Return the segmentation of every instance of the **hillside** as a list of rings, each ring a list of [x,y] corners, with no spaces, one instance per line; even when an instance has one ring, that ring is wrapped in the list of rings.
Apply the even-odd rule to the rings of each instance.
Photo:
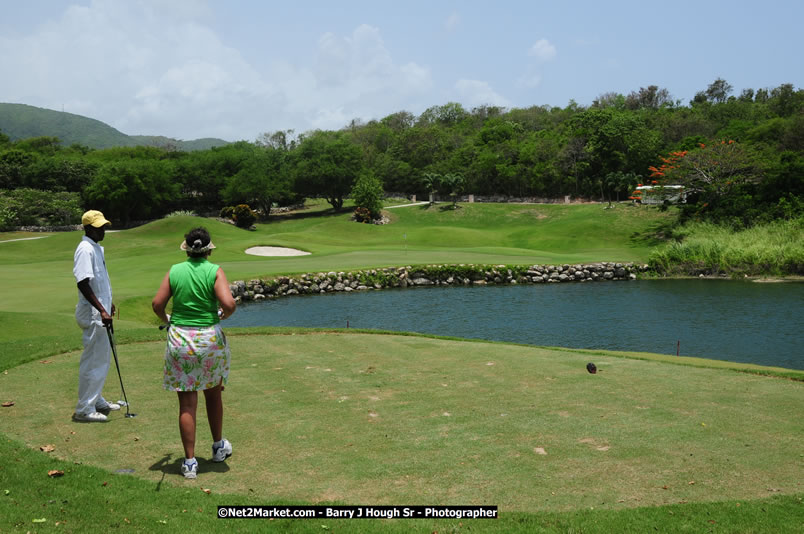
[[[63,145],[81,144],[95,149],[144,145],[145,146],[173,146],[177,149],[185,151],[200,150],[228,144],[228,142],[220,139],[203,139],[183,141],[161,136],[133,136],[127,135],[100,121],[79,115],[36,107],[23,104],[0,103],[0,132],[10,137],[12,141],[41,136],[53,136],[59,138]]]

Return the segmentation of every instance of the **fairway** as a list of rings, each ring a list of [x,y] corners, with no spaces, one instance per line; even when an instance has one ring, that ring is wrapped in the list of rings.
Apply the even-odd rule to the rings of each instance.
[[[298,332],[293,335],[230,335],[234,363],[224,395],[225,413],[224,433],[234,444],[235,454],[226,464],[212,464],[208,458],[209,438],[202,406],[199,410],[199,481],[186,481],[178,474],[181,449],[176,422],[176,395],[161,389],[162,342],[126,344],[118,347],[126,390],[137,418],[127,419],[117,412],[107,424],[78,424],[70,421],[79,353],[64,354],[19,366],[0,376],[0,391],[16,405],[3,409],[4,432],[34,449],[53,444],[53,456],[110,470],[128,470],[156,485],[202,486],[218,493],[247,495],[258,502],[272,500],[385,504],[497,504],[503,512],[561,511],[588,508],[616,509],[677,503],[763,498],[773,494],[801,494],[804,466],[801,446],[804,424],[798,415],[804,410],[804,382],[562,350],[395,335]],[[112,369],[105,387],[106,398],[117,399],[120,386]],[[593,360],[600,371],[592,376],[584,366]]]

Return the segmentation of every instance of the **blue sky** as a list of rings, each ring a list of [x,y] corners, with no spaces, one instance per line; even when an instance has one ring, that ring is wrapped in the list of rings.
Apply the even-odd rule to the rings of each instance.
[[[537,105],[565,106],[572,100],[586,107],[605,92],[629,93],[656,84],[684,104],[720,76],[732,85],[736,96],[744,89],[772,88],[784,83],[803,88],[801,22],[804,18],[804,2],[767,0],[645,2],[641,1],[514,1],[436,0],[374,1],[172,0],[0,0],[0,102],[22,103],[80,114],[103,121],[128,134],[164,135],[181,139],[208,137],[254,141],[261,133],[282,130],[340,129],[354,119],[379,119],[401,110],[417,115],[431,106],[457,101],[468,109],[485,104],[519,108]]]

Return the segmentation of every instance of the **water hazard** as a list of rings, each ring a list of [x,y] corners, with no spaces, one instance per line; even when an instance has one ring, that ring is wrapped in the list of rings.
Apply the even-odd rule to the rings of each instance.
[[[475,287],[437,287],[327,294],[315,296],[297,296],[241,305],[236,314],[225,322],[226,326],[264,326],[347,327],[404,331],[550,346],[675,354],[775,366],[804,370],[804,283],[756,283],[722,280],[658,280],[647,281],[551,284]]]

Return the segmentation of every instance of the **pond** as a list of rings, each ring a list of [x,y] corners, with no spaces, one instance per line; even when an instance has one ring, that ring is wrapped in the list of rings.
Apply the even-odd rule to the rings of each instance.
[[[225,322],[225,326],[280,326],[362,328],[412,332],[549,346],[676,354],[804,370],[804,283],[755,283],[726,280],[699,280],[695,279],[498,286],[436,287],[297,296],[241,305],[236,314]]]

